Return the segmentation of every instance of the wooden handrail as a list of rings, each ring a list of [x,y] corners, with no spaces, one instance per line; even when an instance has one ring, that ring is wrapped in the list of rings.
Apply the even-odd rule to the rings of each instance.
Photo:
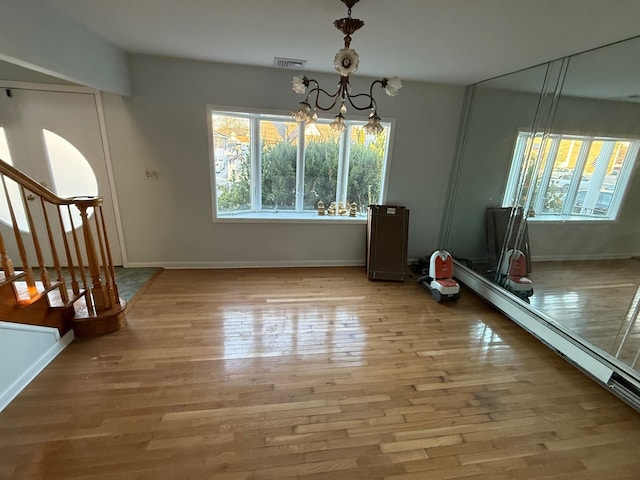
[[[87,207],[100,205],[102,202],[102,197],[95,197],[83,196],[63,198],[58,196],[53,192],[12,165],[6,162],[0,158],[0,174],[6,176],[36,195],[48,202],[55,205],[71,205],[80,202]]]

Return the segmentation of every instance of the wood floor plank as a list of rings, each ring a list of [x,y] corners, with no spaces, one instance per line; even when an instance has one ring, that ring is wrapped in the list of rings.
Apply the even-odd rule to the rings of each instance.
[[[167,270],[158,275],[129,311],[127,328],[103,337],[73,341],[0,415],[0,479],[95,480],[137,479],[146,480],[204,479],[223,480],[411,480],[464,478],[497,480],[606,478],[623,480],[640,471],[640,415],[467,290],[458,302],[437,304],[414,282],[370,282],[361,267],[330,268],[195,270]],[[625,281],[615,289],[627,290]]]

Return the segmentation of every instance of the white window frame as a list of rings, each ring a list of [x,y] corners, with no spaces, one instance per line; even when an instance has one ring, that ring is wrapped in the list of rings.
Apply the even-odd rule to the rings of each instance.
[[[212,191],[213,222],[289,222],[294,223],[327,222],[366,223],[366,214],[359,214],[355,217],[337,215],[333,216],[319,216],[316,210],[304,209],[304,175],[305,125],[302,121],[298,123],[298,140],[296,174],[296,205],[295,210],[262,209],[262,192],[260,134],[260,121],[273,121],[294,123],[289,112],[257,110],[223,106],[207,105],[207,118]],[[250,120],[250,154],[251,158],[250,175],[251,208],[245,211],[222,213],[218,212],[215,155],[212,115],[230,116],[244,118]],[[346,129],[340,137],[336,202],[346,202],[346,191],[348,183],[350,141],[350,131],[353,126],[363,126],[368,121],[364,118],[345,121]],[[383,204],[386,200],[389,176],[395,119],[389,119],[382,123],[386,131],[386,155],[382,166],[380,192],[377,203]],[[333,119],[319,118],[318,123],[330,123]]]
[[[620,137],[558,133],[551,133],[543,137],[540,133],[534,135],[531,131],[519,130],[517,136],[508,177],[502,202],[502,207],[512,207],[516,201],[517,191],[523,176],[523,165],[529,153],[526,147],[527,141],[537,136],[541,138],[541,144],[538,152],[539,156],[548,148],[548,158],[543,169],[539,174],[540,184],[527,207],[529,212],[528,221],[538,222],[571,221],[616,221],[640,148],[640,139]],[[545,194],[551,180],[560,141],[568,139],[578,140],[582,142],[566,194],[562,213],[544,213]],[[618,174],[615,186],[611,191],[611,200],[606,215],[593,213],[599,196],[603,190],[607,167],[614,143],[622,141],[631,143],[622,162],[622,167]],[[594,141],[603,141],[601,158],[607,160],[597,162],[585,194],[581,213],[574,212],[575,202],[580,189],[589,150]]]

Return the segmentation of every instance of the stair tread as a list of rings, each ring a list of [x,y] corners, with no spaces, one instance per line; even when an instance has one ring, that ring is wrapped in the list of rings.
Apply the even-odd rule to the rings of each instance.
[[[13,281],[13,284],[16,296],[17,305],[30,305],[60,286],[63,282],[57,281],[51,282],[50,286],[46,287],[42,281],[35,281],[35,286],[30,290],[26,281]]]
[[[59,289],[55,289],[48,293],[49,303],[50,307],[55,308],[65,308],[72,305],[82,297],[84,296],[86,290],[82,290],[76,294],[71,290],[67,288],[68,301],[66,304],[63,300]]]
[[[24,277],[25,273],[22,271],[14,271],[14,275],[8,275],[4,272],[0,270],[0,286],[8,283],[13,282],[20,278]]]

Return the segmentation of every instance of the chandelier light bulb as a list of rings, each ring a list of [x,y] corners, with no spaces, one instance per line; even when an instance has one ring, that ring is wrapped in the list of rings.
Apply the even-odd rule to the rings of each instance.
[[[369,134],[378,135],[383,132],[384,128],[380,122],[380,117],[376,113],[372,112],[369,117],[369,121],[363,128],[365,133]]]
[[[308,85],[309,85],[308,80],[305,76],[301,75],[297,75],[293,77],[292,83],[292,87],[294,91],[298,94],[304,94]]]
[[[382,82],[382,86],[386,93],[390,96],[395,96],[398,94],[398,90],[402,87],[402,84],[400,78],[396,76],[389,78],[384,78]]]
[[[342,114],[338,114],[330,125],[331,129],[338,133],[342,133],[346,128],[344,116]]]
[[[311,106],[308,102],[304,101],[305,102],[300,102],[297,111],[292,112],[292,116],[295,121],[300,122],[310,123],[313,118],[312,110]]]

